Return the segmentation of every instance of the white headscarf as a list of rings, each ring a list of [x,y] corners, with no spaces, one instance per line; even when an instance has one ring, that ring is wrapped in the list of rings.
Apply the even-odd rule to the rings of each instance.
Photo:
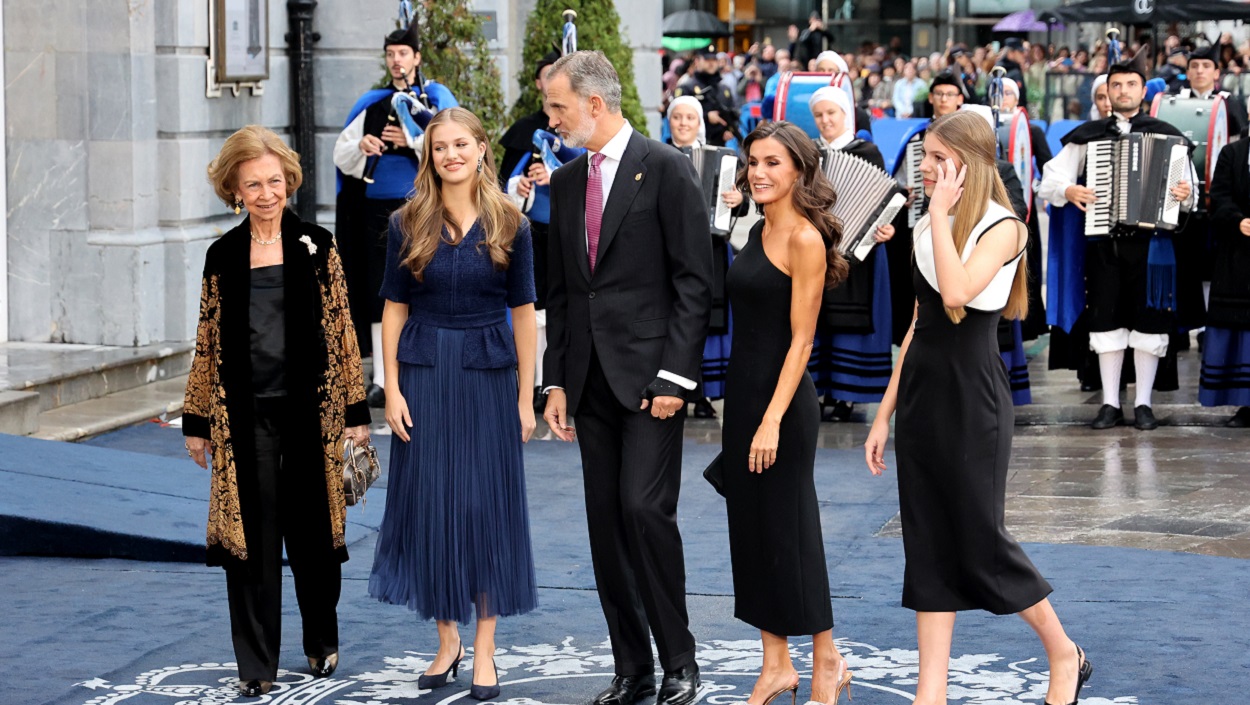
[[[695,97],[687,95],[675,98],[671,101],[667,110],[666,116],[670,121],[670,134],[672,133],[671,126],[672,116],[675,108],[681,105],[691,106],[697,113],[699,120],[699,125],[696,139],[701,147],[707,144],[706,127],[702,105]]]
[[[1099,74],[1094,80],[1091,87],[1091,115],[1092,119],[1100,119],[1103,117],[1099,111],[1097,105],[1096,96],[1098,89],[1107,82],[1108,74]]]
[[[816,58],[816,65],[818,66],[825,60],[833,61],[836,67],[836,71],[842,73],[849,73],[849,68],[842,56],[836,52],[827,50],[820,53]]]
[[[1011,93],[1015,95],[1018,99],[1020,96],[1020,90],[1017,82],[1010,78],[1003,77],[1002,82],[1004,95]]]
[[[832,101],[842,110],[845,116],[844,131],[849,130],[853,135],[857,129],[854,109],[846,92],[841,87],[831,86],[825,86],[815,91],[809,99],[809,107],[813,112],[817,103],[824,101]]]

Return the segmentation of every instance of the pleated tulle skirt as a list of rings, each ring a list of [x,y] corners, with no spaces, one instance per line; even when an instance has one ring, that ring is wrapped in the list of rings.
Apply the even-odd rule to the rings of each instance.
[[[463,330],[439,329],[435,366],[400,364],[399,386],[411,412],[410,443],[392,436],[385,514],[379,532],[369,588],[370,595],[386,603],[405,605],[426,619],[468,622],[473,616],[486,617],[518,615],[536,608],[537,596],[530,537],[518,412],[516,375],[513,369],[463,369]]]

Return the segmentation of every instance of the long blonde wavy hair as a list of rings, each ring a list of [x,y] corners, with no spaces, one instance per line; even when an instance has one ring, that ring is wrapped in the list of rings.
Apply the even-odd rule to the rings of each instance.
[[[952,234],[956,252],[962,253],[973,229],[986,213],[990,200],[1014,213],[1009,196],[999,174],[997,164],[997,139],[984,117],[972,112],[959,111],[936,119],[927,130],[953,151],[967,168],[962,195],[954,208],[954,222]],[[1021,257],[1002,316],[1009,319],[1023,319],[1028,313],[1027,283],[1029,275],[1027,257]],[[964,307],[945,309],[948,316],[955,324],[960,322],[967,316]]]
[[[496,270],[506,270],[509,265],[512,245],[523,216],[518,208],[499,188],[494,161],[487,135],[479,118],[465,108],[455,107],[439,111],[427,125],[419,170],[414,183],[416,196],[410,199],[398,212],[399,223],[404,234],[404,255],[402,263],[411,270],[418,281],[423,281],[423,271],[433,258],[445,227],[450,232],[452,242],[460,242],[465,234],[446,210],[441,193],[442,181],[433,163],[433,133],[441,126],[455,123],[466,128],[479,145],[485,146],[481,169],[475,172],[474,205],[478,212],[478,222],[485,235],[478,248],[487,248]]]

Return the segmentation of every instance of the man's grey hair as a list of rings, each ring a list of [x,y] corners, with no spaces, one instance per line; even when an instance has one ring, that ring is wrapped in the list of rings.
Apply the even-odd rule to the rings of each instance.
[[[562,57],[553,65],[548,76],[548,81],[561,74],[567,75],[572,91],[584,100],[588,100],[592,95],[600,95],[610,113],[620,113],[622,91],[618,75],[608,58],[600,51],[588,51],[582,50]]]

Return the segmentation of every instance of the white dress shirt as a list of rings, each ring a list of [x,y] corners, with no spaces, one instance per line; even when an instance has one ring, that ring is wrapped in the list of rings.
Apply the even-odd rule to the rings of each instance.
[[[1079,177],[1084,172],[1087,148],[1085,144],[1067,144],[1044,166],[1042,181],[1037,193],[1043,200],[1057,207],[1067,205],[1066,189],[1077,184]],[[1191,159],[1187,164],[1187,175],[1185,180],[1191,185],[1191,193],[1189,198],[1181,204],[1182,210],[1189,211],[1197,204],[1197,178]],[[1128,119],[1117,113],[1116,126],[1122,135],[1131,132],[1131,125]]]

